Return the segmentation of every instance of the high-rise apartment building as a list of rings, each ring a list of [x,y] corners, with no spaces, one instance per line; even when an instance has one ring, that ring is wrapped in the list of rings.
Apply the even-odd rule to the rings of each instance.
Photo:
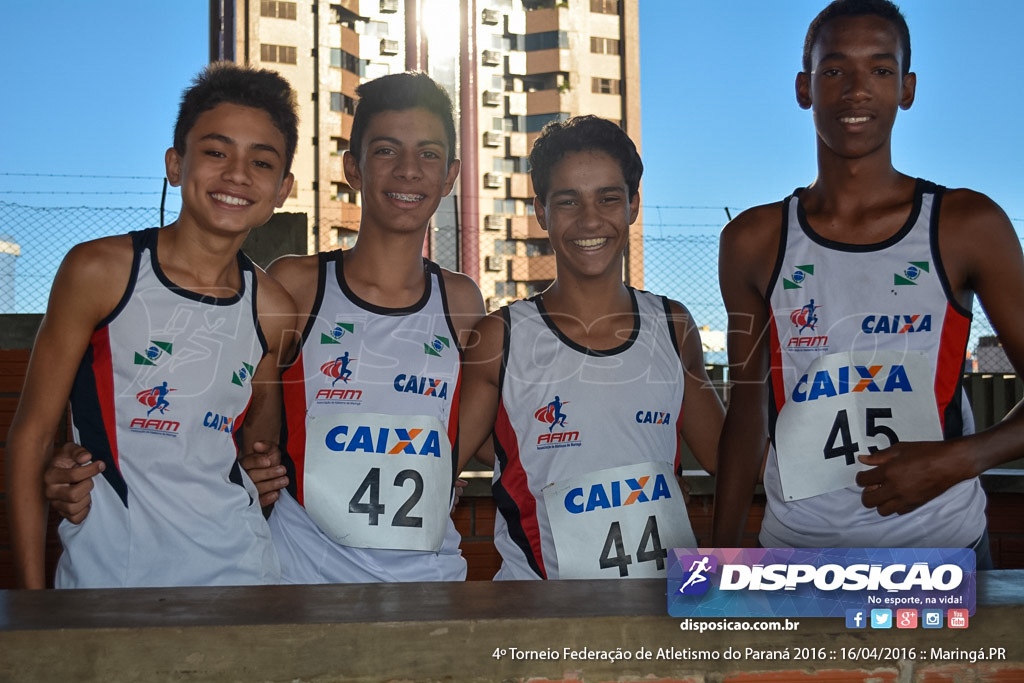
[[[490,309],[541,290],[554,276],[554,259],[545,235],[534,217],[527,158],[533,142],[546,122],[590,113],[617,121],[640,145],[638,2],[628,0],[337,0],[333,1],[211,0],[211,57],[276,69],[291,82],[299,97],[300,120],[299,143],[293,168],[297,183],[287,207],[310,215],[310,249],[327,249],[354,244],[360,214],[358,194],[345,182],[340,155],[348,148],[358,83],[386,74],[410,69],[426,71],[449,91],[456,106],[462,172],[454,194],[440,205],[424,251],[440,265],[465,272],[479,283]],[[632,232],[624,277],[632,285],[643,285],[642,222],[638,221]]]

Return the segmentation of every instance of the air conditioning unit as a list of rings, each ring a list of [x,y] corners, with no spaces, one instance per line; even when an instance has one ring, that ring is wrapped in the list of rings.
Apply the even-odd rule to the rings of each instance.
[[[399,9],[399,0],[380,0],[380,11],[383,13],[397,13]]]
[[[497,9],[489,8],[482,9],[482,16],[481,20],[483,24],[490,25],[495,25],[500,23],[502,14]]]
[[[493,50],[484,50],[482,54],[482,63],[487,66],[497,66],[502,64],[502,55],[499,51]]]
[[[380,42],[380,55],[393,56],[399,54],[400,48],[399,41],[390,39],[382,39]]]
[[[483,104],[486,106],[501,106],[504,102],[504,95],[501,91],[485,90],[482,96]]]
[[[506,267],[506,261],[503,257],[495,255],[488,255],[485,259],[485,270],[489,272],[502,272]]]
[[[488,172],[484,174],[484,187],[490,189],[498,189],[504,186],[504,177],[500,174]]]
[[[484,226],[486,230],[497,231],[505,230],[507,227],[507,221],[504,216],[494,215],[486,215],[485,218]]]
[[[487,147],[500,147],[504,140],[504,134],[500,131],[485,131],[483,135],[483,144]]]

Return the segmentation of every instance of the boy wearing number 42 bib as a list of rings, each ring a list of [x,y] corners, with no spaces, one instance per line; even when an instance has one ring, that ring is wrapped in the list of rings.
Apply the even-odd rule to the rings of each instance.
[[[975,293],[980,298],[1015,368],[1024,370],[1024,320],[1018,312],[1024,284],[1020,245],[1006,216],[989,198],[966,189],[947,189],[897,172],[891,162],[891,134],[897,111],[913,105],[917,78],[910,70],[910,35],[900,10],[886,0],[836,0],[818,15],[808,31],[796,92],[800,107],[812,110],[817,136],[818,178],[785,201],[745,211],[724,229],[721,241],[721,287],[730,318],[729,351],[733,388],[720,451],[713,545],[737,546],[761,463],[766,433],[772,437],[764,477],[767,505],[759,542],[766,547],[974,547],[980,568],[990,567],[985,520],[985,496],[977,477],[984,470],[1018,456],[1024,439],[1021,410],[987,431],[971,435],[960,383]]]
[[[664,576],[667,548],[696,546],[676,476],[680,434],[705,468],[712,470],[724,410],[706,375],[697,327],[683,305],[627,286],[621,281],[630,225],[637,219],[642,165],[632,140],[612,122],[587,115],[547,126],[530,154],[537,220],[548,233],[556,258],[556,280],[541,295],[514,303],[486,317],[477,325],[480,341],[466,352],[464,400],[460,411],[461,437],[460,460],[463,465],[493,430],[495,451],[493,489],[498,509],[494,540],[504,562],[495,579],[614,578]]]

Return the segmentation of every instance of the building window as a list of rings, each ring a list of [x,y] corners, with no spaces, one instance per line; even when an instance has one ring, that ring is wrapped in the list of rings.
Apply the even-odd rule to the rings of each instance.
[[[598,37],[591,37],[590,42],[591,47],[590,52],[596,54],[605,54],[620,55],[620,42],[618,39]]]
[[[297,64],[297,48],[293,46],[284,46],[269,44],[261,44],[260,49],[260,58],[262,62],[268,63]]]
[[[366,75],[366,60],[361,59],[339,48],[330,48],[330,63],[332,67],[340,68],[358,75],[362,77]]]
[[[525,118],[525,132],[529,133],[541,131],[546,124],[552,121],[565,121],[569,119],[570,114],[563,112],[545,114],[527,115]]]
[[[512,199],[494,199],[494,209],[493,213],[496,215],[516,215],[516,200]]]
[[[564,31],[548,31],[539,33],[529,34],[525,35],[525,51],[532,51],[563,48],[569,48],[568,34]]]
[[[494,284],[495,296],[504,297],[516,297],[516,282],[512,281],[496,281]]]
[[[336,244],[343,249],[348,249],[355,245],[358,233],[355,231],[342,228],[336,228]]]
[[[338,92],[330,92],[330,109],[333,111],[343,112],[350,115],[354,115],[356,100],[346,96],[342,93]]]
[[[526,242],[526,257],[533,257],[553,254],[554,252],[549,241],[547,240],[530,240]]]
[[[609,94],[620,95],[620,79],[600,78],[594,77],[592,80],[592,92],[598,94]]]
[[[590,5],[591,12],[616,15],[620,14],[619,1],[617,0],[591,0]]]
[[[503,255],[516,256],[516,241],[508,240],[494,239],[494,255]]]
[[[283,19],[296,20],[297,16],[297,3],[285,1],[271,1],[263,0],[261,3],[261,17],[279,18]]]

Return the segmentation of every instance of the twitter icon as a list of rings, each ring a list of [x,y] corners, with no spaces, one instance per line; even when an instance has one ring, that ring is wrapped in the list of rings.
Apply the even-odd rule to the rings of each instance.
[[[892,628],[892,611],[889,609],[871,609],[871,627],[877,629],[888,629]]]

